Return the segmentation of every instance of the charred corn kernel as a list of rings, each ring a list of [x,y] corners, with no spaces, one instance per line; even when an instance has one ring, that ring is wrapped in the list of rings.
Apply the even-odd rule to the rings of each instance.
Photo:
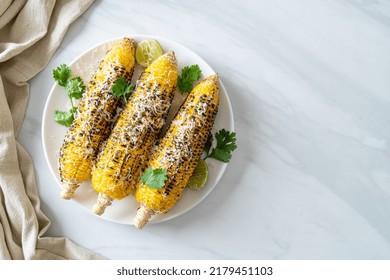
[[[75,191],[81,182],[85,181],[91,178],[92,167],[100,145],[109,135],[113,118],[116,114],[117,108],[121,103],[121,99],[112,95],[111,86],[120,75],[130,82],[135,66],[135,41],[128,38],[123,38],[115,43],[100,62],[99,66],[92,77],[77,109],[75,118],[66,135],[60,151],[59,165],[59,169],[62,186],[61,196],[65,199],[69,199],[73,197]]]
[[[173,52],[170,52],[160,57],[149,66],[141,76],[137,83],[137,86],[121,114],[104,148],[98,156],[97,162],[92,175],[92,186],[99,194],[98,201],[93,210],[94,213],[100,215],[104,213],[105,208],[111,204],[112,199],[122,199],[131,193],[134,189],[143,168],[147,161],[150,148],[154,143],[164,124],[173,98],[177,80],[177,63]]]
[[[155,213],[165,213],[171,209],[179,199],[201,156],[204,146],[211,131],[218,109],[219,100],[218,89],[218,77],[216,73],[215,75],[209,77],[198,84],[187,97],[158,146],[154,147],[146,168],[162,168],[167,170],[167,179],[164,186],[159,189],[153,189],[139,182],[136,189],[135,197],[140,204],[140,206],[133,224],[138,228],[142,228]]]

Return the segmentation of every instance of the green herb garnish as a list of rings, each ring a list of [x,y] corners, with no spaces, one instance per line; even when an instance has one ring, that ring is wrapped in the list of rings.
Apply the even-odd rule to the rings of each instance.
[[[83,93],[85,92],[86,87],[80,77],[76,77],[67,81],[66,86],[65,84],[65,89],[70,99],[71,98],[72,99],[73,98],[77,100],[81,98]]]
[[[191,66],[186,66],[182,69],[182,73],[180,77],[179,75],[177,82],[177,85],[181,93],[185,93],[185,92],[189,93],[193,89],[193,85],[201,76],[202,72],[198,65],[196,64]]]
[[[141,177],[141,182],[151,188],[156,189],[162,188],[165,184],[165,182],[167,178],[167,170],[162,168],[152,169],[154,168],[148,168]]]
[[[77,100],[80,99],[85,91],[86,87],[83,81],[80,77],[76,77],[71,79],[72,73],[71,69],[65,64],[61,64],[60,66],[53,70],[52,75],[55,80],[59,86],[64,87],[70,100],[71,104],[71,108],[68,112],[64,111],[55,110],[54,115],[56,123],[66,126],[70,126],[74,119],[74,114],[77,108],[74,106],[73,99]]]
[[[133,91],[134,85],[130,83],[128,83],[126,79],[123,77],[121,76],[117,78],[117,79],[113,84],[111,88],[112,91],[114,96],[119,97],[123,96],[126,103],[127,103],[127,96],[131,94]]]
[[[68,112],[63,111],[55,110],[54,114],[55,118],[55,120],[57,123],[68,127],[69,126],[71,125],[74,119],[74,112],[75,112],[77,108],[76,107],[72,107],[72,109]]]
[[[60,66],[53,70],[52,75],[54,79],[60,86],[65,87],[68,80],[72,75],[72,72],[70,68],[65,64],[61,64]]]
[[[212,146],[213,137],[210,133],[210,135],[205,146],[206,158],[213,158],[226,163],[229,162],[232,156],[232,152],[237,148],[236,141],[236,132],[230,132],[224,129],[222,129],[215,133],[215,137],[217,141],[216,147],[212,149],[210,153],[211,144]]]

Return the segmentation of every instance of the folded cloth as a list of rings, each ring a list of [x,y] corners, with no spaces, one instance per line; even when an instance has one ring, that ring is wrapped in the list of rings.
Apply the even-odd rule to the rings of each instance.
[[[35,179],[33,165],[31,158],[24,148],[17,142],[16,137],[21,127],[28,99],[29,92],[28,81],[45,67],[62,40],[70,24],[75,20],[92,4],[93,0],[1,0],[0,5],[0,259],[101,259],[102,257],[83,248],[64,237],[42,237],[51,223],[40,209],[40,202]]]

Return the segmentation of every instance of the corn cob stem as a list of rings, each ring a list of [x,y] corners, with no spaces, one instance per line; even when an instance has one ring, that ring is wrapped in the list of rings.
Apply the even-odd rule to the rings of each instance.
[[[93,208],[93,212],[97,215],[102,215],[105,211],[106,207],[110,206],[112,203],[113,199],[109,196],[105,194],[101,193],[99,193],[97,202],[94,206]]]
[[[78,184],[66,183],[66,182],[62,184],[62,188],[61,195],[60,193],[61,198],[69,200],[70,199],[74,196],[74,192],[77,190],[78,186]]]
[[[140,208],[137,211],[137,215],[135,219],[134,220],[134,224],[138,229],[142,229],[148,222],[150,219],[155,213],[155,211],[146,207],[145,205],[141,204]]]

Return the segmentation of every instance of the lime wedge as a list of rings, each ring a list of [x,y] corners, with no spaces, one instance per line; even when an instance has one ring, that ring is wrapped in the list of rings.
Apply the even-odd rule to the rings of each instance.
[[[138,43],[136,51],[136,59],[139,64],[145,67],[149,66],[154,61],[163,54],[163,52],[161,46],[158,41],[151,39],[147,39],[149,40],[144,40]]]
[[[195,169],[186,186],[190,188],[190,189],[199,190],[203,188],[207,181],[208,177],[208,168],[207,163],[203,160],[199,160]]]

